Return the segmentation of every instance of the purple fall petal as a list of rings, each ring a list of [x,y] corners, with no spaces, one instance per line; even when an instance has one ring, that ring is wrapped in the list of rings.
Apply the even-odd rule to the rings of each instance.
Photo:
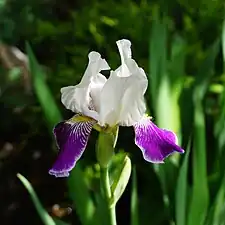
[[[66,122],[61,122],[56,125],[53,131],[54,133],[57,144],[60,151],[57,159],[52,168],[51,170],[50,168],[49,174],[53,175],[57,177],[68,177],[70,172],[83,153],[86,147],[88,140],[90,134],[93,126],[93,122],[92,121],[78,122],[74,122],[68,121]]]
[[[150,119],[149,117],[144,117],[141,121],[134,125],[135,135],[135,143],[141,150],[143,154],[144,159],[147,161],[154,163],[163,163],[164,159],[174,152],[178,152],[183,153],[184,151],[181,147],[177,145],[177,139],[176,134],[171,131],[163,129],[158,128]]]

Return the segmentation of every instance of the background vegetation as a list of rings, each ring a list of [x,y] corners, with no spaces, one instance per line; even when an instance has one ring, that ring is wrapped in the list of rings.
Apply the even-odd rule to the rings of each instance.
[[[143,160],[141,153],[132,141],[134,135],[131,128],[121,128],[117,148],[119,158],[124,150],[131,157],[134,170],[130,182],[117,207],[118,225],[126,224],[137,225],[167,225],[171,224],[182,225],[225,225],[225,88],[225,41],[224,4],[223,0],[174,0],[168,1],[154,0],[150,1],[142,0],[69,1],[43,0],[36,1],[26,0],[0,0],[0,113],[1,117],[0,132],[0,224],[65,224],[61,221],[70,224],[101,225],[97,219],[101,213],[96,216],[94,204],[97,200],[99,169],[97,165],[94,150],[97,133],[93,134],[83,157],[69,179],[56,179],[48,175],[48,171],[56,157],[56,149],[51,131],[54,125],[61,120],[70,118],[73,114],[65,109],[60,102],[60,87],[78,83],[86,67],[88,51],[95,50],[101,52],[114,68],[120,64],[115,42],[119,39],[126,38],[132,40],[133,54],[140,66],[144,68],[149,77],[149,87],[146,96],[150,113],[158,126],[174,130],[178,135],[180,143],[186,151],[184,155],[171,157],[162,165],[152,165]],[[17,177],[18,172],[27,178],[35,190],[42,205],[37,204],[37,200],[25,179],[19,176],[30,192],[36,208],[26,190]]]

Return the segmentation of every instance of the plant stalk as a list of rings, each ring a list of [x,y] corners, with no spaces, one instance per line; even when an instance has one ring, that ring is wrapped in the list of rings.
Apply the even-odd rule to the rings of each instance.
[[[107,206],[108,215],[109,221],[109,225],[116,225],[116,212],[115,210],[116,204],[111,204],[111,200],[112,196],[110,185],[108,169],[108,167],[101,167],[100,172],[100,179],[101,185],[103,196],[106,202]]]

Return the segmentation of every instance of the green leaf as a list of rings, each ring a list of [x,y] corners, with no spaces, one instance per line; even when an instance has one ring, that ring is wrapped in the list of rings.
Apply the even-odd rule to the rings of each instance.
[[[154,20],[152,24],[151,34],[150,38],[149,53],[150,54],[149,61],[149,83],[151,87],[152,88],[149,88],[151,98],[151,102],[152,100],[154,106],[156,106],[159,90],[159,85],[166,72],[167,62],[167,56],[166,58],[167,52],[166,53],[167,47],[167,43],[166,45],[167,37],[167,26],[165,22],[165,21],[160,19],[158,9],[156,9],[154,13]]]
[[[97,192],[94,194],[96,203],[96,208],[93,219],[92,220],[91,225],[104,225],[108,223],[108,210],[107,212],[108,206],[107,208],[106,202],[101,194],[100,190],[99,193]]]
[[[68,179],[68,185],[70,198],[72,199],[77,213],[83,225],[90,225],[95,211],[95,207],[91,197],[89,191],[88,187],[84,179],[84,174],[80,167],[78,162],[73,170],[72,170]]]
[[[54,221],[56,225],[69,225],[69,224],[63,221],[56,218],[53,218]]]
[[[212,205],[208,214],[207,219],[205,224],[208,225],[212,225],[210,224],[217,225],[221,225],[225,220],[225,206],[224,202],[225,198],[225,176],[224,176],[221,183],[216,195],[215,199]]]
[[[215,59],[218,54],[220,45],[220,39],[217,39],[209,49],[208,49],[206,58],[203,61],[198,70],[196,80],[194,84],[194,102],[197,97],[200,101],[201,100],[203,99],[208,87],[210,79],[213,74],[214,68]]]
[[[169,47],[167,43],[168,41],[168,23],[166,18],[160,19],[157,11],[154,19],[151,30],[150,43],[150,47],[149,54],[150,52],[149,63],[149,83],[151,87],[149,89],[151,98],[155,111],[158,125],[167,129],[171,129],[177,133],[180,131],[179,116],[179,110],[178,101],[183,84],[184,76],[185,49],[186,45],[183,39],[178,36],[174,36],[172,44],[170,58],[168,52]],[[169,62],[168,57],[170,60]]]
[[[139,221],[138,204],[138,200],[137,183],[137,179],[136,170],[137,169],[133,168],[132,181],[131,199],[131,225],[139,225]]]
[[[131,162],[129,157],[127,156],[125,156],[121,162],[117,166],[120,168],[114,176],[113,182],[111,188],[112,193],[113,197],[113,204],[116,204],[117,202],[120,198],[123,193],[124,192],[129,180],[131,173]]]
[[[42,220],[45,225],[56,225],[56,224],[52,218],[47,212],[42,205],[37,196],[32,186],[28,180],[23,176],[21,174],[17,174],[17,176],[23,184],[27,190],[30,195],[31,198],[33,202],[38,213]]]
[[[208,87],[209,79],[212,74],[214,67],[214,62],[219,50],[219,41],[217,40],[212,46],[209,50],[207,56],[200,67],[194,87],[193,99],[194,105],[194,115],[193,152],[193,188],[192,195],[188,217],[188,225],[198,224],[199,225],[203,224],[206,216],[209,203],[209,194],[207,178],[206,155],[206,132],[205,121],[203,103],[202,104],[203,99]]]
[[[188,225],[198,224],[201,225],[204,220],[206,215],[209,202],[209,195],[207,179],[206,162],[206,148],[205,125],[205,121],[203,107],[201,101],[195,101],[194,118],[194,137],[193,162],[193,190],[189,213],[188,216]]]
[[[150,53],[149,62],[149,84],[152,86],[149,88],[151,99],[155,112],[159,127],[167,128],[168,123],[167,122],[171,115],[171,111],[165,110],[169,108],[170,100],[170,89],[169,80],[166,74],[167,72],[167,25],[165,19],[160,19],[158,8],[156,8],[154,12],[153,18],[154,18],[151,31],[150,40],[149,39],[150,44],[149,55]],[[157,166],[159,165],[154,165],[154,169],[160,180],[161,184],[164,194],[165,198],[164,198],[166,206],[168,207],[168,191],[166,179],[166,175],[167,171],[162,167]],[[168,113],[167,114],[166,118],[164,112]]]
[[[225,69],[225,18],[222,25],[222,33],[221,37],[222,41],[222,51],[223,57],[224,71]]]
[[[187,183],[188,177],[188,165],[190,150],[190,142],[185,153],[185,157],[181,167],[180,168],[178,177],[177,181],[176,190],[176,204],[175,208],[176,212],[176,225],[186,225],[187,217],[186,219],[187,211],[187,193],[188,181]]]
[[[184,75],[185,51],[185,43],[182,38],[176,36],[173,40],[171,48],[171,52],[168,51],[170,46],[168,46],[168,22],[166,17],[160,18],[158,10],[156,10],[153,18],[154,18],[151,31],[150,41],[149,76],[149,83],[151,86],[150,90],[151,100],[151,104],[153,101],[153,110],[154,108],[158,127],[172,130],[177,134],[179,142],[181,143],[181,139],[179,135],[181,129],[179,120],[180,116],[180,110],[178,102],[183,85]],[[180,154],[175,154],[170,157],[164,165],[154,165],[154,169],[160,181],[163,192],[163,198],[166,209],[165,210],[167,214],[172,214],[174,210],[174,187],[176,184],[177,170]]]
[[[217,221],[218,221],[218,225],[225,225],[225,205],[224,202],[220,209],[220,213],[219,213]]]
[[[35,92],[40,103],[44,114],[47,120],[49,126],[49,130],[52,134],[52,129],[55,125],[55,124],[59,122],[62,118],[61,114],[52,95],[50,90],[46,83],[45,79],[45,75],[43,71],[37,61],[29,44],[27,42],[26,44],[26,51],[28,55],[29,61],[29,65],[32,77]]]
[[[167,122],[163,124],[163,127],[167,127],[172,130],[176,133],[178,137],[179,143],[181,143],[181,138],[182,136],[180,135],[181,131],[180,113],[179,101],[182,89],[184,85],[185,71],[186,48],[186,44],[184,40],[180,37],[179,36],[175,36],[172,40],[171,53],[169,65],[168,78],[170,87],[169,100],[167,108],[161,109],[161,111],[164,111],[164,116],[166,122],[167,119]],[[170,110],[171,111],[169,119],[168,117],[168,116],[165,112]],[[168,120],[171,122],[169,124]]]
[[[220,114],[219,112],[219,117],[216,122],[215,129],[215,134],[218,138],[219,150],[220,152],[219,152],[221,155],[221,150],[222,151],[225,144],[225,134],[224,136],[225,128],[225,87],[220,97],[219,106]],[[225,20],[223,21],[222,32],[222,44],[223,62],[223,71],[225,71]],[[223,83],[223,86],[225,86],[225,83]]]

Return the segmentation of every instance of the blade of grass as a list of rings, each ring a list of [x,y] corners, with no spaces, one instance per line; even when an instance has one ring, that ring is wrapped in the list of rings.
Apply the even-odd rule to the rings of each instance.
[[[103,225],[107,224],[108,220],[107,211],[107,207],[106,203],[103,198],[101,194],[96,192],[94,195],[96,204],[97,205],[96,208],[95,213],[92,220],[91,225]]]
[[[222,51],[223,57],[224,71],[225,69],[225,18],[222,25],[222,36],[221,34],[222,38],[221,36],[222,42]]]
[[[206,161],[206,145],[205,128],[204,113],[202,103],[200,100],[196,100],[194,106],[195,106],[194,113],[194,135],[193,166],[193,188],[192,199],[189,212],[188,219],[188,225],[197,224],[202,224],[207,211],[209,197],[207,180]]]
[[[219,41],[217,40],[209,50],[206,58],[200,67],[197,77],[194,89],[193,97],[194,107],[194,116],[193,155],[193,186],[192,197],[188,217],[188,225],[198,224],[199,225],[203,224],[206,216],[209,202],[209,194],[207,178],[206,155],[206,134],[204,110],[202,102],[205,94],[208,87],[209,80],[213,70],[214,66],[214,62],[219,50]]]
[[[223,204],[220,209],[220,213],[219,213],[217,221],[218,221],[218,225],[225,225],[225,205],[223,201]]]
[[[131,225],[139,225],[139,221],[138,204],[138,200],[137,183],[137,179],[136,170],[137,169],[133,168],[132,181],[131,199]]]
[[[189,213],[188,218],[188,224],[190,225],[197,224],[201,225],[203,222],[206,215],[209,200],[209,196],[207,180],[206,161],[206,149],[205,128],[204,113],[201,101],[195,101],[194,118],[194,134],[193,165],[193,190]]]
[[[219,164],[220,181],[220,185],[216,195],[215,200],[211,208],[211,213],[209,218],[208,216],[206,223],[209,225],[209,224],[220,225],[224,224],[225,219],[224,214],[225,216],[225,206],[224,202],[225,198],[225,188],[224,161],[224,157],[225,155],[224,150],[225,140],[224,136],[225,128],[225,89],[224,89],[220,96],[219,103],[219,107],[218,107],[220,111],[218,115],[217,121],[215,123],[215,127],[214,132],[217,139],[218,145],[218,153],[217,157],[221,159],[215,164]],[[225,19],[224,19],[222,27],[221,43],[222,47],[223,63],[223,71],[225,71]]]
[[[215,199],[211,207],[206,220],[205,225],[212,225],[210,224],[217,225],[221,225],[221,222],[224,221],[225,221],[224,213],[225,207],[224,201],[225,195],[225,187],[224,189],[225,181],[225,176],[224,176],[221,183],[216,195]],[[220,219],[223,218],[223,220]]]
[[[166,66],[167,62],[166,58],[166,54],[167,28],[165,22],[160,19],[158,9],[156,8],[154,12],[151,33],[149,45],[149,78],[150,82],[149,83],[151,87],[150,89],[149,87],[149,94],[151,97],[151,101],[155,109],[157,101],[159,91],[158,88],[162,78],[166,71]]]
[[[150,73],[149,78],[151,87],[150,92],[157,120],[157,125],[162,128],[170,129],[177,133],[179,137],[180,127],[180,110],[178,105],[178,101],[183,84],[185,53],[185,43],[181,38],[177,37],[174,38],[172,43],[170,61],[168,59],[168,55],[167,48],[168,50],[167,39],[168,32],[167,30],[168,24],[165,18],[161,19],[158,12],[156,10],[154,17],[154,21],[153,21],[150,39],[150,50],[149,69]],[[179,154],[173,154],[164,165],[154,165],[154,169],[160,180],[163,191],[163,198],[167,213],[172,215],[174,210],[174,206],[173,202],[175,198],[174,195],[174,187],[176,184],[177,170]],[[181,142],[181,138],[177,139]]]
[[[225,143],[225,134],[224,136],[225,130],[225,87],[221,95],[219,104],[220,114],[218,119],[216,123],[215,130],[215,134],[218,138],[219,149],[219,153],[220,155],[222,150]],[[225,74],[225,20],[224,18],[222,29],[222,38],[221,36],[222,41],[222,45],[223,63],[223,70]],[[225,86],[225,82],[223,85]]]
[[[53,218],[54,221],[56,225],[68,225],[70,224],[66,223],[63,221],[56,218]]]
[[[172,122],[169,128],[171,129],[177,134],[179,142],[180,143],[182,142],[180,133],[181,131],[180,110],[179,104],[179,100],[183,86],[184,82],[185,68],[186,46],[185,42],[182,38],[178,36],[174,36],[172,43],[171,50],[171,54],[169,68],[168,78],[170,82],[170,106],[172,113],[171,117],[168,119]]]
[[[17,176],[23,184],[27,190],[30,195],[31,198],[33,202],[38,213],[42,220],[45,225],[56,225],[56,224],[52,218],[47,212],[42,205],[37,196],[32,186],[28,180],[23,176],[21,174],[17,174]]]
[[[32,76],[34,88],[36,94],[46,118],[49,126],[48,126],[51,133],[52,133],[52,129],[55,125],[55,124],[61,120],[62,120],[62,117],[53,97],[46,83],[44,73],[37,61],[29,44],[27,42],[26,45],[26,51],[28,55],[29,61],[29,65]]]
[[[149,41],[150,45],[149,52],[150,56],[149,57],[149,83],[151,87],[149,88],[151,99],[152,104],[153,102],[153,109],[155,109],[155,113],[157,117],[161,119],[161,116],[163,121],[160,120],[159,126],[166,124],[161,114],[160,107],[163,105],[161,100],[168,97],[169,88],[168,83],[168,79],[162,80],[164,76],[165,78],[167,59],[166,54],[167,44],[166,46],[167,36],[167,28],[165,22],[160,17],[158,8],[155,8],[153,15],[153,19],[151,33]],[[167,195],[167,190],[165,178],[165,172],[163,168],[156,166],[155,165],[154,169],[160,180],[164,194]],[[169,103],[166,100],[165,103]]]
[[[30,195],[33,202],[38,213],[42,220],[44,224],[49,225],[67,225],[69,224],[56,218],[52,218],[44,208],[39,199],[32,186],[28,180],[23,176],[21,174],[17,174],[17,176],[23,184],[27,190]]]
[[[190,150],[190,143],[189,143],[186,151],[184,160],[180,169],[178,178],[177,182],[176,191],[176,204],[175,208],[176,212],[176,225],[186,225],[187,205],[187,198],[188,174],[188,165]]]
[[[86,183],[85,183],[83,171],[80,169],[79,164],[77,164],[70,174],[70,178],[68,180],[68,185],[70,198],[72,199],[77,212],[83,225],[90,225],[95,211],[95,208],[91,197]]]
[[[168,24],[166,18],[159,18],[159,13],[156,9],[155,13],[154,18],[152,25],[150,40],[149,59],[149,83],[151,87],[149,90],[151,98],[151,103],[153,103],[157,120],[159,126],[164,128],[171,129],[176,132],[180,132],[179,115],[179,110],[178,101],[181,90],[183,85],[185,54],[185,49],[186,45],[182,38],[175,36],[172,41],[170,61],[168,59],[168,55],[167,48],[168,50],[167,39],[168,32],[167,30]]]
[[[173,110],[171,106],[172,97],[170,81],[168,71],[167,48],[168,50],[167,41],[167,23],[166,18],[160,18],[158,8],[154,13],[150,39],[150,47],[149,51],[150,55],[149,60],[149,80],[150,88],[151,102],[153,102],[153,107],[157,120],[157,126],[164,128],[171,129],[175,123],[171,118],[173,117]],[[154,165],[155,172],[159,178],[162,187],[163,193],[163,198],[167,213],[173,212],[170,207],[174,204],[170,204],[170,200],[174,200],[173,193],[174,193],[173,188],[175,184],[176,170],[175,165],[169,161],[165,165],[161,166],[157,165]]]

